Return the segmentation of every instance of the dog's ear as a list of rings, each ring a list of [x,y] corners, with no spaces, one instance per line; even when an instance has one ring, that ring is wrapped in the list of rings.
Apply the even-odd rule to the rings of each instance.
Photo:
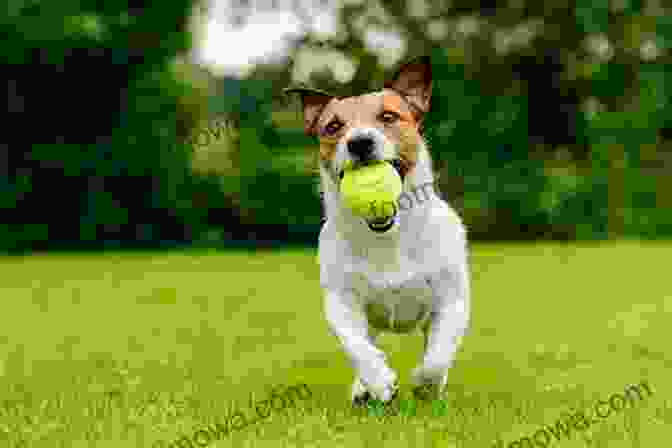
[[[431,58],[428,56],[423,56],[412,60],[401,67],[393,77],[392,79],[385,83],[385,88],[389,88],[399,93],[416,108],[419,118],[429,111],[431,103],[432,81]]]
[[[321,90],[307,87],[284,88],[283,92],[288,95],[292,93],[299,93],[301,97],[304,117],[304,129],[307,135],[312,136],[317,136],[316,124],[319,117],[326,106],[335,96]]]

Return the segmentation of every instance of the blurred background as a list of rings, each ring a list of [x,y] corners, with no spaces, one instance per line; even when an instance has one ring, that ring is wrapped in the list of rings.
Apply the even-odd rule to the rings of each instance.
[[[3,122],[0,155],[0,250],[6,252],[141,247],[315,245],[320,226],[320,206],[315,173],[317,141],[303,135],[299,101],[283,96],[282,89],[292,84],[306,84],[339,94],[357,94],[380,87],[401,62],[420,55],[431,54],[434,70],[434,98],[427,126],[428,140],[439,172],[441,193],[461,212],[474,240],[542,240],[669,239],[672,235],[672,121],[668,67],[672,42],[672,7],[659,0],[638,0],[374,1],[212,1],[176,0],[133,7],[119,0],[8,0],[2,10],[0,46],[9,120]]]

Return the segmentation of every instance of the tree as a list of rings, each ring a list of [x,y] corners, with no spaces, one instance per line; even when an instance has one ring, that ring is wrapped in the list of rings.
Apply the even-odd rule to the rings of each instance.
[[[175,70],[176,57],[186,52],[191,44],[187,24],[192,7],[191,0],[179,0],[159,5],[129,8],[126,1],[112,0],[104,2],[64,0],[57,2],[10,2],[0,18],[2,75],[8,94],[8,112],[13,121],[2,129],[9,144],[1,147],[0,210],[0,248],[15,250],[129,243],[157,244],[163,241],[189,241],[202,231],[203,211],[191,208],[190,147],[175,142],[183,141],[198,119],[198,110],[187,105],[186,97],[197,95],[196,89],[179,77]]]
[[[337,8],[342,37],[325,39],[322,48],[340,51],[353,59],[357,67],[350,86],[340,86],[333,79],[312,77],[311,85],[338,94],[357,94],[380,86],[393,67],[383,67],[374,49],[367,47],[365,33],[378,26],[399,31],[406,46],[402,60],[434,51],[437,67],[445,72],[434,79],[441,83],[439,111],[433,106],[432,129],[427,129],[449,198],[462,209],[473,235],[484,238],[575,237],[600,238],[610,235],[651,233],[651,229],[671,228],[672,214],[661,214],[650,205],[656,188],[639,177],[638,154],[642,145],[655,144],[649,155],[669,167],[665,152],[668,147],[669,95],[664,88],[667,72],[658,68],[669,59],[671,21],[665,7],[654,2],[566,2],[561,0],[500,2],[394,0],[381,2],[349,2]],[[320,51],[319,38],[310,32],[296,47]],[[655,224],[627,224],[637,207],[639,215],[656,216]],[[653,108],[643,106],[642,93],[648,89],[658,93]],[[288,68],[279,66],[275,80],[290,81]],[[624,148],[613,143],[625,135],[629,143]],[[257,79],[269,70],[262,66],[250,78]]]

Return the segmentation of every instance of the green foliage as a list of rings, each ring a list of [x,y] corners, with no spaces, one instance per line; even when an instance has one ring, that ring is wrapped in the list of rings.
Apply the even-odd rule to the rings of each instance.
[[[530,97],[516,90],[499,91],[483,79],[476,77],[446,49],[435,49],[433,53],[434,88],[432,110],[427,119],[426,135],[451,202],[461,210],[473,239],[604,239],[618,235],[648,238],[669,236],[672,213],[657,208],[656,178],[641,175],[640,146],[657,143],[657,131],[667,125],[668,94],[665,90],[666,71],[659,65],[643,64],[634,90],[640,95],[633,102],[642,106],[585,114],[579,111],[575,115],[575,146],[586,145],[589,149],[587,162],[568,164],[558,171],[552,168],[554,153],[531,154]],[[264,141],[256,136],[266,132],[262,130],[248,135],[245,145],[249,177],[241,185],[241,202],[256,222],[281,222],[283,213],[269,207],[261,210],[264,203],[292,204],[289,216],[301,216],[305,223],[315,223],[315,216],[305,210],[317,203],[296,173],[265,168],[283,145],[282,138]],[[632,68],[625,63],[615,61],[598,65],[588,82],[590,95],[607,103],[624,101],[623,95],[632,85]],[[286,202],[282,192],[289,184],[297,187],[289,195],[296,198],[305,195],[301,200]],[[558,108],[557,104],[548,104],[548,108]]]
[[[513,229],[523,223],[531,229],[535,225],[537,234],[547,231],[548,216],[543,212],[542,199],[547,181],[543,171],[543,161],[528,160],[527,127],[527,105],[524,97],[512,95],[491,96],[484,93],[478,82],[468,79],[463,66],[451,62],[444,52],[438,50],[433,59],[434,81],[434,98],[427,133],[433,155],[445,168],[444,172],[450,179],[449,183],[462,179],[464,184],[463,213],[472,233],[476,238],[491,239],[507,238],[518,233]],[[487,220],[479,219],[478,215],[482,209],[492,210],[491,218]]]
[[[578,0],[575,7],[577,24],[578,24],[584,33],[595,33],[606,32],[609,25],[609,0]]]
[[[601,0],[568,5],[552,2],[522,2],[529,8],[518,14],[502,6],[493,17],[488,8],[457,5],[440,13],[450,20],[461,18],[469,10],[488,18],[488,26],[479,26],[472,41],[448,38],[439,46],[422,34],[422,20],[405,15],[403,2],[387,2],[384,8],[400,22],[413,46],[410,57],[433,48],[434,89],[432,107],[426,128],[431,150],[439,168],[443,193],[462,213],[474,239],[533,239],[540,238],[601,239],[620,236],[648,238],[671,237],[672,209],[659,206],[670,190],[660,191],[665,169],[670,164],[664,149],[668,143],[670,123],[669,96],[665,83],[669,73],[664,62],[640,62],[635,54],[649,42],[658,43],[661,52],[671,48],[666,42],[669,14],[643,15],[642,1],[628,1],[617,4]],[[522,49],[496,52],[484,41],[504,39],[496,34],[544,17],[545,28]],[[354,80],[364,86],[377,67],[358,67]],[[361,59],[369,53],[351,36],[347,47],[332,43],[338,49],[356,48]],[[609,48],[593,49],[591,40],[599,34],[609,39]],[[599,110],[583,113],[582,109],[591,102],[599,104]],[[349,8],[345,17],[364,13]],[[314,87],[327,88],[317,77]]]
[[[183,140],[198,119],[186,106],[183,98],[197,96],[194,87],[180,78],[174,70],[175,57],[190,47],[192,38],[186,27],[192,4],[191,0],[180,0],[159,5],[129,8],[127,2],[113,0],[104,2],[64,0],[57,2],[10,2],[0,19],[2,74],[9,93],[8,110],[20,126],[7,126],[5,133],[12,145],[3,148],[3,175],[0,181],[0,205],[3,215],[9,218],[0,230],[0,249],[44,249],[62,246],[105,245],[135,242],[154,245],[162,241],[190,241],[207,230],[207,209],[192,207],[199,183],[190,173],[191,147],[174,142]]]
[[[177,70],[176,58],[190,48],[192,37],[186,27],[193,0],[136,8],[118,0],[103,2],[68,0],[56,2],[10,0],[0,16],[0,52],[11,120],[2,130],[8,144],[0,147],[0,241],[0,249],[17,250],[129,244],[157,245],[217,241],[218,237],[314,241],[319,228],[320,209],[315,177],[308,174],[301,149],[314,153],[316,141],[297,129],[274,129],[270,117],[279,89],[290,85],[290,66],[261,67],[250,79],[217,79],[210,98],[192,79]],[[435,12],[454,25],[468,15],[483,19],[470,36],[429,39],[423,19],[409,16],[403,0],[386,2],[381,6],[398,22],[410,43],[407,58],[433,51],[434,99],[425,132],[440,173],[442,192],[463,214],[473,239],[602,238],[621,236],[651,238],[672,236],[669,171],[669,130],[672,126],[669,80],[670,14],[644,15],[641,1],[581,1],[572,6],[559,1],[540,2],[525,0],[517,10],[510,5],[493,10],[462,0]],[[192,173],[193,148],[186,140],[207,116],[229,116],[240,130],[225,173],[202,175]],[[342,92],[359,93],[377,87],[388,72],[353,29],[353,22],[368,10],[367,3],[345,6],[339,13],[346,38],[326,45],[353,57],[358,65],[351,83]],[[598,33],[610,40],[612,56],[592,56],[588,43]],[[662,55],[654,62],[639,60],[636,53],[646,42],[657,44]],[[317,88],[336,89],[334,77],[318,76],[311,80]],[[517,38],[531,32],[530,42],[498,47],[506,36]],[[536,20],[545,23],[536,32],[522,29]],[[594,111],[580,112],[590,102],[601,105]]]

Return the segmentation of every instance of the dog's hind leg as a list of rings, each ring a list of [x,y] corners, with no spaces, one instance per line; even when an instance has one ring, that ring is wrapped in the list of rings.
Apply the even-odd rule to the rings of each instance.
[[[397,393],[397,375],[387,364],[387,358],[384,352],[375,345],[374,335],[370,329],[365,313],[352,293],[346,292],[327,291],[325,298],[325,307],[326,317],[331,331],[340,341],[355,371],[356,378],[362,387],[357,386],[358,395],[365,395],[360,389],[365,389],[375,399],[385,402],[391,401]]]

